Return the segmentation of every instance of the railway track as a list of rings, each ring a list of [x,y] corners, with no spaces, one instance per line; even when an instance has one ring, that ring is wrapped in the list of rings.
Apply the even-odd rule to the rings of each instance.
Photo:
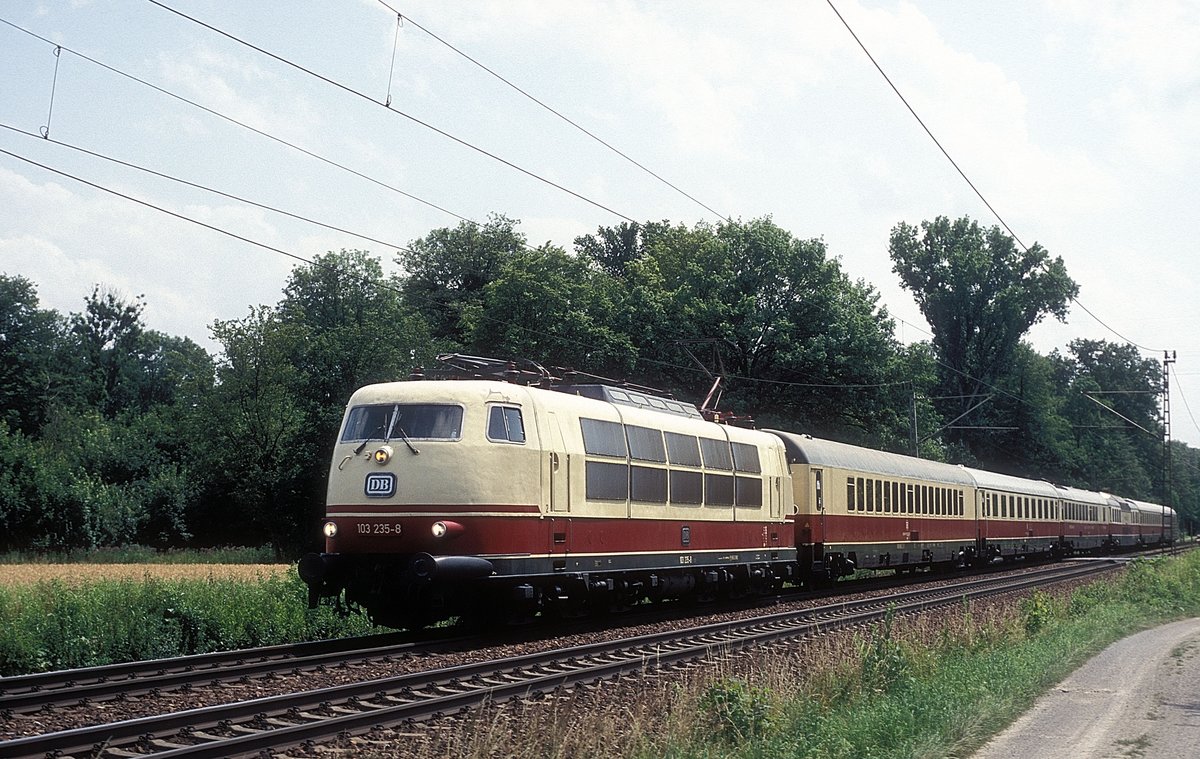
[[[490,702],[500,702],[630,674],[662,669],[784,639],[802,638],[833,630],[875,622],[888,614],[913,614],[974,599],[1023,591],[1034,587],[1084,578],[1117,568],[1115,561],[1062,564],[1022,575],[974,579],[957,584],[907,590],[867,599],[838,601],[814,608],[768,614],[744,621],[719,623],[380,679],[312,691],[287,694],[0,742],[0,757],[127,757],[131,756],[188,757],[247,756],[447,715]]]

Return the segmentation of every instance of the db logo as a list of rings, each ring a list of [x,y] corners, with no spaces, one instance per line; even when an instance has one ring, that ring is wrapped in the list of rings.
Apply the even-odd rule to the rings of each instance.
[[[380,498],[385,498],[393,496],[396,491],[396,476],[392,473],[371,473],[366,476],[364,488],[365,495],[369,497]]]

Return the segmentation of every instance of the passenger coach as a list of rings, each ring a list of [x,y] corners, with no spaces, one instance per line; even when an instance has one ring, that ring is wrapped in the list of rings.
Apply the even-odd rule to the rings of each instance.
[[[818,576],[836,577],[851,574],[855,569],[913,569],[917,567],[972,561],[976,557],[975,481],[963,467],[779,431],[771,431],[784,442],[798,511],[795,518],[796,544],[801,553],[801,571]]]

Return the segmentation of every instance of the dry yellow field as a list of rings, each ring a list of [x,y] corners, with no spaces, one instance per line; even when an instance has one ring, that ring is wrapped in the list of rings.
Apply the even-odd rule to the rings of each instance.
[[[242,579],[251,581],[293,571],[293,566],[289,564],[96,564],[78,563],[56,564],[29,563],[25,564],[0,564],[0,585],[10,586],[35,583],[44,580],[58,580],[74,584],[84,584],[104,580],[139,579],[150,578],[165,580],[188,579]]]

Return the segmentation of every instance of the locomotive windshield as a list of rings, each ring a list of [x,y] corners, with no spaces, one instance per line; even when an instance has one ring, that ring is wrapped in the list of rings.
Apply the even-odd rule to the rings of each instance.
[[[455,405],[427,404],[384,404],[354,407],[350,412],[341,437],[342,442],[389,439],[389,437],[431,440],[458,440],[461,436],[463,408]]]

